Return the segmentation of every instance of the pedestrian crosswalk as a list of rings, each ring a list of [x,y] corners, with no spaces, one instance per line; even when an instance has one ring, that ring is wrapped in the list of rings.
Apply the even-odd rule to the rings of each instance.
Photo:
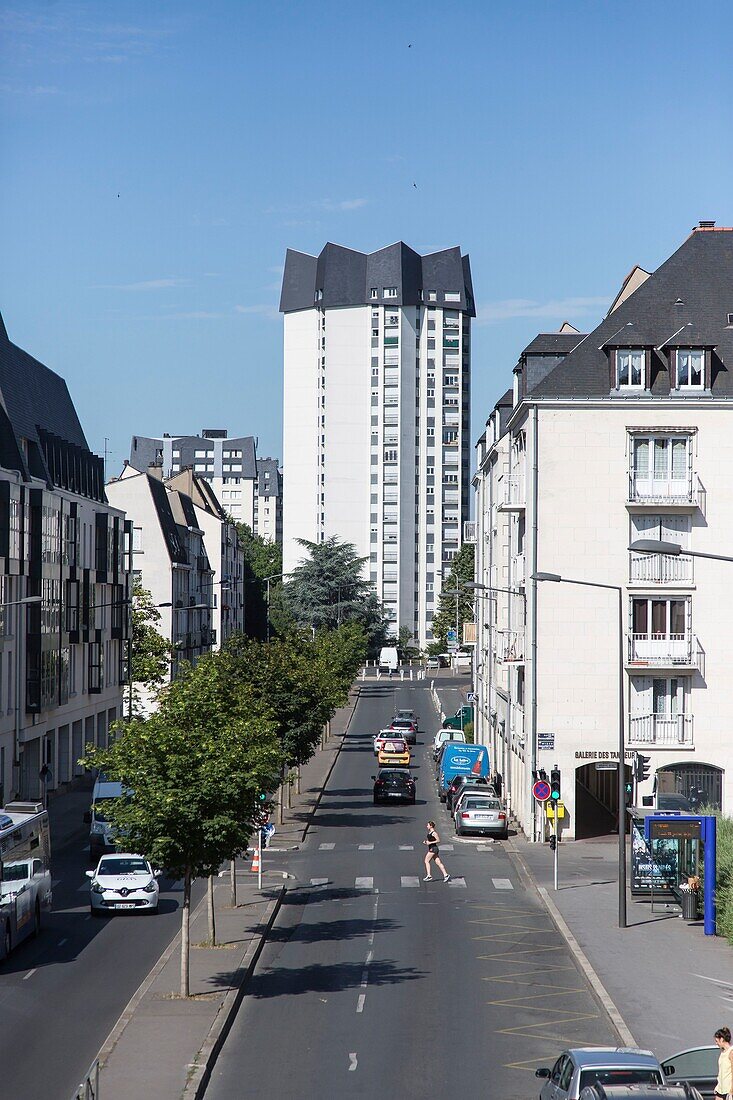
[[[386,875],[380,879],[376,888],[374,876],[358,876],[354,878],[353,889],[360,892],[387,892],[397,888],[396,877]],[[442,877],[438,875],[433,876],[432,880],[426,882],[420,875],[399,875],[399,888],[406,889],[431,888],[435,885],[443,885]],[[331,887],[335,889],[344,889],[344,883],[324,877],[312,877],[310,881],[310,887]],[[495,890],[513,890],[514,886],[509,878],[492,878],[488,880]],[[469,884],[464,876],[456,876],[451,878],[446,885],[455,889],[469,889]],[[482,876],[478,876],[473,882],[485,889],[488,881]]]
[[[338,851],[342,852],[355,850],[368,852],[377,850],[382,852],[389,851],[409,851],[422,850],[422,844],[402,844],[396,845],[392,844],[380,846],[372,842],[355,844],[349,843],[321,842],[318,846],[319,851],[327,852]],[[473,850],[481,852],[500,851],[500,846],[493,846],[485,844],[473,846],[464,844],[461,845],[461,850]],[[455,852],[456,846],[452,843],[444,843],[440,842],[440,852]]]

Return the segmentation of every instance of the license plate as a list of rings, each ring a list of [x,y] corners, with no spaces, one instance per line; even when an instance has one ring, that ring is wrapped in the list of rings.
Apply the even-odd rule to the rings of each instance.
[[[489,820],[494,821],[495,819],[493,815],[487,814],[475,814],[474,817],[481,820]]]
[[[394,792],[388,792],[388,797],[394,798],[398,798],[402,797],[402,796],[401,792],[396,792],[392,791]]]
[[[131,909],[136,908],[136,904],[131,902],[124,902],[120,903],[116,903],[115,906],[116,909]]]

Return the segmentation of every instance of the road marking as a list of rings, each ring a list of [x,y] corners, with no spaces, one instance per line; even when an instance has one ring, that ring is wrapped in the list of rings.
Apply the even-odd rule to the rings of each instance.
[[[377,914],[379,899],[378,893],[375,897],[374,906],[372,927],[370,933],[368,941],[370,947],[373,946],[374,942],[376,923]]]
[[[478,845],[476,850],[479,852],[483,852],[490,851],[491,849],[490,845],[486,844],[480,844],[482,845]]]
[[[361,988],[366,988],[368,984],[368,966],[365,966],[362,972],[361,980],[360,985]]]
[[[506,878],[492,878],[492,882],[495,889],[500,890],[513,890],[514,888],[510,879]]]
[[[321,843],[319,846],[319,850],[325,851],[332,850],[336,847],[334,843]]]
[[[349,1071],[356,1071],[358,1063],[356,1052],[351,1052],[353,1053],[349,1053],[350,1062]]]
[[[36,972],[37,968],[33,968],[25,975],[23,979],[24,981],[30,979]]]
[[[414,849],[414,845],[400,845],[398,850],[403,851],[413,851]]]
[[[63,946],[67,941],[68,943],[68,938],[63,938],[58,942],[57,946],[59,947]]]
[[[361,994],[358,996],[356,1012],[358,1013],[362,1013],[364,1008],[365,998],[366,1000],[365,994]]]
[[[355,877],[355,889],[360,890],[373,890],[373,877]]]
[[[456,878],[451,878],[448,884],[451,887],[466,888],[466,883],[465,878],[461,877]]]
[[[322,886],[327,884],[329,880],[326,878],[311,878],[310,883],[311,886]]]
[[[401,876],[401,886],[404,888],[411,888],[419,887],[419,876]]]
[[[358,845],[358,850],[374,850],[374,843],[369,843],[367,844],[362,844]]]
[[[441,851],[445,851],[450,852],[454,851],[454,844],[442,844],[441,842],[440,847]]]

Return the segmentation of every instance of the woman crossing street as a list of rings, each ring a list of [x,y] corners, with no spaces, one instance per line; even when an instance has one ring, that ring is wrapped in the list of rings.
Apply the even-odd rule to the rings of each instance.
[[[427,831],[424,843],[427,847],[427,851],[424,859],[426,873],[423,881],[432,881],[431,864],[434,862],[443,874],[445,883],[449,882],[451,877],[444,866],[440,858],[439,851],[440,838],[434,821],[428,821],[426,827]]]

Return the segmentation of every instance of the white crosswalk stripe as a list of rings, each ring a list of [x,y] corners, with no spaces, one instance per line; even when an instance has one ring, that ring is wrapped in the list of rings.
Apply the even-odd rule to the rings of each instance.
[[[404,888],[410,888],[419,887],[419,876],[401,876],[401,886]]]
[[[500,890],[513,890],[514,888],[511,880],[504,878],[492,878],[492,882],[495,889]]]
[[[452,878],[448,884],[451,887],[466,888],[466,883],[465,878],[461,877],[456,878]]]
[[[362,844],[358,845],[358,849],[363,851],[370,850],[374,850],[374,846],[373,842],[368,844]]]
[[[491,845],[487,844],[482,844],[477,846],[476,851],[481,852],[491,851]]]
[[[360,890],[373,890],[373,877],[355,877],[355,889]]]
[[[454,844],[442,844],[441,842],[440,847],[441,851],[450,852],[454,851]]]
[[[324,851],[332,850],[336,847],[334,843],[321,843],[319,846],[319,850]]]
[[[403,851],[413,851],[414,849],[414,845],[400,845],[398,850]]]

